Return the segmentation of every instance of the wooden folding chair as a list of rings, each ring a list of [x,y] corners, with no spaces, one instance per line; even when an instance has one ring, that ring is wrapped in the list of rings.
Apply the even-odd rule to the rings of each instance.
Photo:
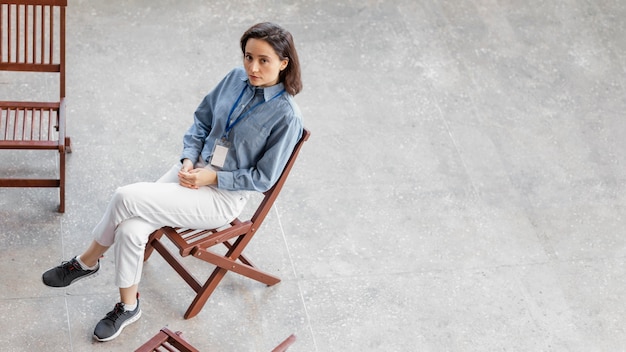
[[[199,350],[194,347],[182,338],[182,331],[173,332],[164,326],[158,333],[145,343],[134,351],[135,352],[194,352],[199,352]],[[280,344],[274,348],[271,352],[284,352],[296,341],[296,337],[292,334]]]
[[[250,220],[242,221],[237,218],[227,228],[213,229],[186,229],[167,227],[162,227],[151,234],[146,246],[144,261],[148,260],[155,248],[166,261],[190,286],[196,292],[196,296],[184,315],[185,320],[198,314],[227,271],[232,271],[271,286],[279,282],[279,278],[260,270],[241,254],[261,225],[281,190],[303,144],[310,137],[310,132],[304,128],[301,138],[295,147],[280,177],[273,187],[263,194],[263,198]],[[200,283],[165,246],[161,239],[164,234],[178,249],[181,257],[192,256],[217,266],[204,284]],[[209,250],[212,246],[223,244],[227,249],[225,254],[221,255]]]
[[[26,72],[38,74],[44,83],[51,73],[58,79],[59,91],[59,100],[54,102],[44,101],[0,101],[0,149],[45,150],[59,150],[59,178],[0,178],[0,187],[52,187],[59,188],[60,196],[59,212],[63,213],[65,209],[65,154],[71,152],[70,138],[65,135],[65,50],[66,0],[0,0],[0,71],[22,72],[26,77]]]

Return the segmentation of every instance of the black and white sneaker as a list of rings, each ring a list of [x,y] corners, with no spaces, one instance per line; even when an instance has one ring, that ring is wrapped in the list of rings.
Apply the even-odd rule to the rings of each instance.
[[[142,314],[139,305],[139,299],[137,299],[137,307],[132,311],[126,311],[122,302],[116,304],[113,310],[107,314],[103,319],[99,321],[94,330],[94,338],[99,341],[103,342],[115,339],[122,331],[126,326],[138,320]]]
[[[47,271],[41,276],[44,284],[51,287],[65,287],[79,280],[95,274],[99,269],[99,262],[94,270],[84,270],[80,265],[76,259],[75,257],[69,261],[62,262],[62,264]]]

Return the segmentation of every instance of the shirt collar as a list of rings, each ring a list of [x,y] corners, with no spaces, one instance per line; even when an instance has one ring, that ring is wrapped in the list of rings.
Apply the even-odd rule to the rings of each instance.
[[[263,88],[264,96],[264,100],[267,101],[269,100],[280,92],[284,90],[284,85],[282,82],[270,87]],[[257,87],[251,85],[247,77],[241,79],[245,81],[249,89],[251,89],[254,93],[254,91]]]

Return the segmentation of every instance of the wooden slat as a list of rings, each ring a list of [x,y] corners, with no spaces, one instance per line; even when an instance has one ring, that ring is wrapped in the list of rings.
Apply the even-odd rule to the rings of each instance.
[[[54,9],[49,6],[45,7],[47,8],[49,15],[49,31],[48,36],[49,34],[50,38],[48,42],[49,48],[49,55],[47,63],[48,63],[50,64],[54,62],[54,37],[55,39],[54,32]]]
[[[10,179],[0,178],[0,187],[19,187],[46,188],[59,187],[60,183],[60,180],[48,179]]]
[[[34,36],[24,35],[24,62],[27,63],[29,62],[29,50],[28,39],[31,39],[34,43]],[[30,28],[29,25],[29,8],[31,8],[31,6],[24,6],[24,17],[25,23],[24,27],[28,30]],[[34,12],[36,8],[36,7],[32,6],[33,12]],[[34,21],[33,24],[34,26]]]
[[[67,0],[0,0],[0,4],[25,5],[34,5],[59,6],[67,6]]]
[[[39,60],[35,62],[39,64],[43,64],[45,63],[44,59],[45,45],[45,12],[43,8],[44,7],[40,7],[40,19],[39,23],[40,33],[40,40],[41,46],[39,52]]]
[[[15,140],[0,140],[0,149],[29,150],[51,150],[58,149],[64,144],[59,141],[33,141],[29,140],[27,141]]]
[[[22,63],[0,63],[0,70],[7,71],[33,72],[46,72],[55,73],[61,71],[61,65],[57,64],[44,64]]]
[[[54,115],[53,117],[52,111],[49,110],[47,115],[48,119],[47,118],[48,125],[47,132],[48,130],[47,140],[53,140],[54,127],[56,123],[56,121],[53,121]],[[41,140],[41,136],[40,134],[40,138]]]
[[[14,109],[17,108],[40,109],[58,109],[61,103],[57,102],[38,102],[16,101],[0,101],[0,107],[5,109],[10,108]]]
[[[12,30],[12,11],[11,6],[7,6],[7,17],[8,15],[7,22],[7,62],[11,62],[11,56],[12,50],[11,46]]]
[[[1,4],[0,5],[0,61],[3,61],[4,53],[4,47],[3,43],[4,33],[4,29],[2,24],[4,23],[4,12],[5,6]]]
[[[37,61],[37,42],[36,38],[37,26],[37,11],[39,7],[35,6],[33,6],[33,13],[32,15],[33,19],[32,32],[33,30],[32,43],[32,63],[36,63]]]

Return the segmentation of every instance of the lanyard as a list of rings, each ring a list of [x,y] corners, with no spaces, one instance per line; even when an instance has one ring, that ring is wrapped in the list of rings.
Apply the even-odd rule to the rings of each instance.
[[[228,116],[228,120],[227,120],[225,132],[223,136],[224,140],[226,138],[232,128],[238,123],[253,110],[259,106],[267,102],[266,101],[264,100],[256,104],[251,107],[246,111],[239,116],[235,121],[231,122],[231,118],[234,111],[239,104],[245,91],[248,86],[244,86],[239,96],[236,101],[233,105]],[[283,94],[286,91],[283,89],[267,101],[269,102]]]

